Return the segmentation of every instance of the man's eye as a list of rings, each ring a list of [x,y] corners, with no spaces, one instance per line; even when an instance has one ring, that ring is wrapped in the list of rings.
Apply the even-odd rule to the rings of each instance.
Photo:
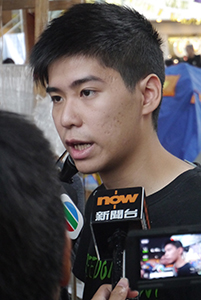
[[[59,96],[54,95],[56,96],[51,96],[51,98],[53,102],[57,102],[61,101],[62,98]]]
[[[94,91],[90,90],[82,90],[81,92],[81,96],[86,96],[87,97],[93,95]]]

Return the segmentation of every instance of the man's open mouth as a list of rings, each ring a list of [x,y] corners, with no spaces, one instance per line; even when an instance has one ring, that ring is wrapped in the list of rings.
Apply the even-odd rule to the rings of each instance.
[[[88,143],[86,144],[74,144],[73,147],[75,150],[81,150],[79,151],[84,150],[90,147],[92,145]]]

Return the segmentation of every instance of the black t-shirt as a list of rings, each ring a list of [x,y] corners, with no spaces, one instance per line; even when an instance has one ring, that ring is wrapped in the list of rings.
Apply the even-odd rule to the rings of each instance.
[[[183,267],[177,268],[177,276],[180,277],[187,276],[191,275],[196,274],[195,270],[191,264],[187,263],[182,266]]]
[[[164,188],[146,198],[151,226],[151,228],[158,227],[201,224],[201,168],[197,167],[196,168],[185,172],[179,176]],[[104,283],[111,283],[112,265],[112,260],[98,261],[95,251],[91,234],[90,225],[90,216],[92,205],[94,198],[92,193],[87,202],[85,210],[85,224],[73,270],[74,275],[85,283],[83,299],[88,300],[92,298],[98,287]],[[194,286],[193,289],[188,287],[178,289],[160,290],[148,290],[140,291],[140,300],[170,300],[200,300],[201,286]],[[104,189],[103,185],[97,188],[100,189]]]

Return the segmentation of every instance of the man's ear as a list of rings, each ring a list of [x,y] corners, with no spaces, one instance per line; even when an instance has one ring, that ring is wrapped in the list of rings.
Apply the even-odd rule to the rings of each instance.
[[[66,229],[66,236],[64,249],[63,262],[62,273],[62,277],[60,282],[60,286],[63,287],[67,286],[69,282],[71,273],[71,255],[72,243],[67,231]]]
[[[180,247],[177,249],[179,250],[179,254],[182,255],[183,253],[183,249],[184,248]]]
[[[150,74],[140,82],[140,88],[141,92],[143,95],[143,101],[142,106],[143,104],[143,109],[142,114],[145,115],[152,113],[158,106],[160,104],[161,98],[161,94],[162,90],[161,83],[157,75],[153,74]]]

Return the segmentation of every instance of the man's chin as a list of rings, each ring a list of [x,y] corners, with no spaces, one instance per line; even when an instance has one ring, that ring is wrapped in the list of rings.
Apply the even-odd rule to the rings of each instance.
[[[97,168],[91,167],[86,165],[84,166],[83,164],[79,163],[75,163],[76,166],[79,172],[85,175],[87,175],[97,173]]]
[[[102,164],[99,164],[99,161],[96,159],[93,160],[93,162],[91,158],[91,160],[74,160],[76,167],[80,173],[84,174],[85,175],[93,174],[97,174],[101,172],[102,168]]]

